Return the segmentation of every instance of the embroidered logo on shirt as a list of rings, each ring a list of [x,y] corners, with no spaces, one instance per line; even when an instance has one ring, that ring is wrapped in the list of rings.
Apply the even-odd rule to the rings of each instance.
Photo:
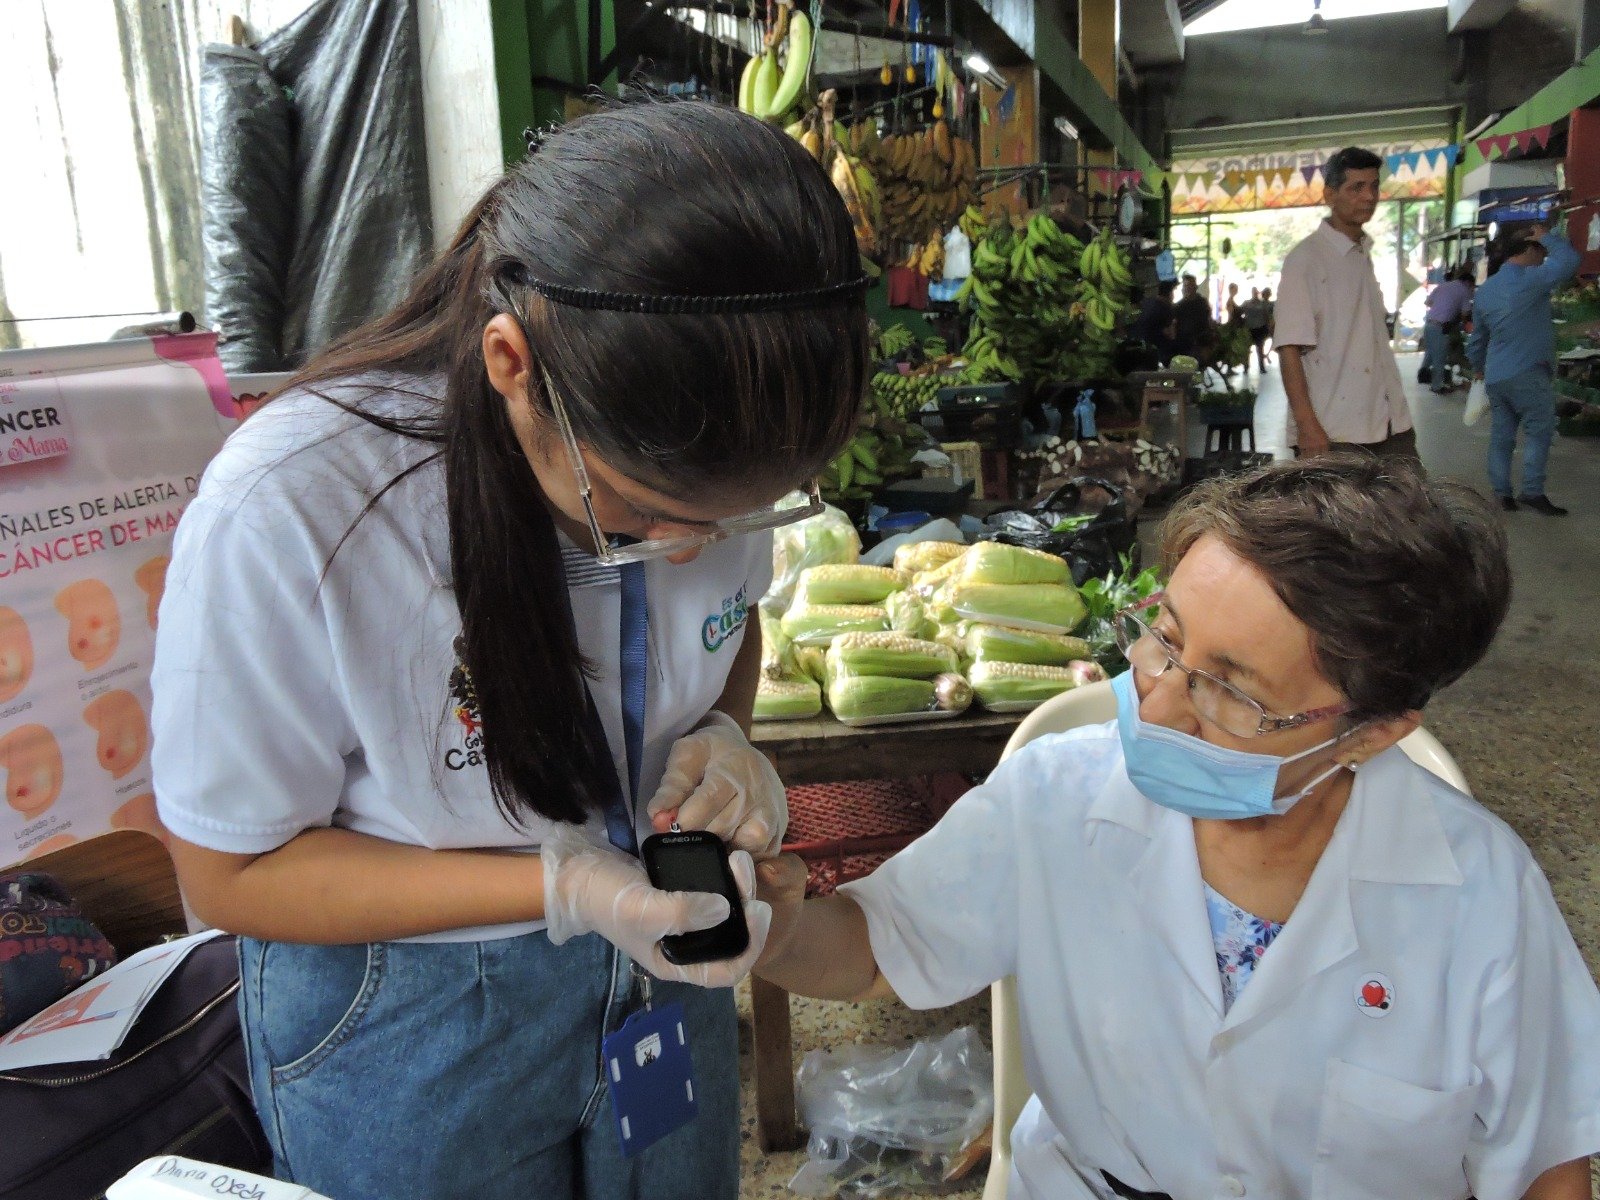
[[[456,771],[484,765],[482,723],[475,686],[468,670],[464,663],[465,651],[464,639],[459,636],[452,642],[457,662],[449,675],[448,686],[453,705],[452,714],[463,730],[463,742],[461,746],[453,746],[445,753],[445,764],[448,769]]]
[[[1393,985],[1386,975],[1374,972],[1362,976],[1356,987],[1355,998],[1357,1006],[1365,1015],[1375,1018],[1387,1016],[1392,1009],[1395,996]]]
[[[723,600],[720,613],[713,613],[704,620],[702,627],[702,640],[706,651],[714,653],[745,625],[748,617],[747,585],[738,590],[734,595]]]

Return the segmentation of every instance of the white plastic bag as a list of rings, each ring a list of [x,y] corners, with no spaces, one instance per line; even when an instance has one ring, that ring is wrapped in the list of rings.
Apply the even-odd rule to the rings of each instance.
[[[1482,379],[1475,379],[1471,385],[1463,413],[1463,423],[1469,426],[1475,424],[1489,408],[1489,400],[1486,385]]]
[[[946,282],[963,280],[971,274],[971,241],[957,225],[944,238],[944,259],[943,278]]]
[[[812,1051],[805,1056],[796,1078],[801,1114],[810,1134],[807,1159],[788,1186],[804,1196],[878,1197],[900,1190],[942,1191],[976,1160],[969,1152],[988,1132],[993,1120],[992,1056],[970,1025],[934,1041],[920,1041],[905,1049],[849,1045],[832,1052]]]
[[[769,612],[779,616],[788,608],[802,571],[809,567],[833,564],[851,565],[859,561],[861,548],[859,535],[847,515],[833,506],[826,506],[820,514],[775,530],[773,547],[773,580],[761,604]],[[806,494],[796,491],[779,502],[781,507],[796,507],[807,502]]]

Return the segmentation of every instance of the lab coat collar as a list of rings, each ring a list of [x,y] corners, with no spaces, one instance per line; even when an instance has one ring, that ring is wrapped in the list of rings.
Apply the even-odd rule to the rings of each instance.
[[[1089,809],[1090,835],[1102,855],[1112,861],[1113,870],[1125,870],[1134,904],[1220,1022],[1223,1011],[1221,986],[1194,841],[1192,820],[1183,814],[1154,804],[1141,794],[1120,766],[1105,784]],[[1096,823],[1116,824],[1133,832],[1140,840],[1104,839]]]
[[[1224,1025],[1232,1027],[1273,1011],[1306,981],[1354,955],[1359,948],[1351,896],[1352,881],[1394,885],[1461,886],[1463,878],[1435,808],[1434,790],[1443,785],[1396,746],[1372,759],[1358,774],[1350,800],[1295,911],[1228,1015]],[[1089,807],[1088,822],[1120,825],[1146,841],[1134,849],[1128,875],[1135,902],[1191,982],[1222,1019],[1221,989],[1190,818],[1146,799],[1119,768]]]

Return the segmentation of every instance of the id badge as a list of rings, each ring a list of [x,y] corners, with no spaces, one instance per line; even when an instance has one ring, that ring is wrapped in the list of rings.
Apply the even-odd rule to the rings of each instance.
[[[682,1005],[671,1003],[637,1012],[602,1042],[606,1080],[615,1112],[624,1156],[631,1158],[698,1115]]]

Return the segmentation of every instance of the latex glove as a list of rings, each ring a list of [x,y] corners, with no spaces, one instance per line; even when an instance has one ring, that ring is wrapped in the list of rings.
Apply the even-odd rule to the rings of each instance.
[[[755,899],[755,866],[749,854],[735,851],[730,857],[750,936],[749,947],[739,958],[685,966],[668,963],[658,942],[664,936],[708,929],[726,920],[730,909],[724,896],[701,892],[667,892],[653,888],[640,861],[606,843],[595,842],[578,827],[562,826],[541,847],[548,937],[556,946],[585,933],[596,932],[657,978],[708,987],[729,987],[746,975],[764,947],[772,913],[768,904]]]
[[[725,714],[713,710],[695,731],[678,740],[672,748],[661,783],[646,809],[658,831],[664,831],[674,819],[684,830],[706,830],[717,834],[731,846],[763,860],[776,855],[788,825],[785,787],[767,758],[750,744],[736,722]]]

